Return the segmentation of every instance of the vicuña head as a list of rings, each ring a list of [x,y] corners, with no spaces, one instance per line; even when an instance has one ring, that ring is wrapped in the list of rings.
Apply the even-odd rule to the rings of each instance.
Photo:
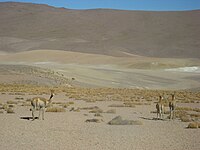
[[[50,98],[48,99],[41,97],[36,97],[32,98],[31,103],[32,107],[31,111],[32,109],[32,116],[34,121],[35,119],[34,111],[35,112],[37,110],[39,110],[39,114],[38,118],[40,119],[40,115],[42,110],[42,118],[44,121],[44,114],[46,107],[47,107],[51,104],[53,96],[54,96],[54,90],[51,90]]]

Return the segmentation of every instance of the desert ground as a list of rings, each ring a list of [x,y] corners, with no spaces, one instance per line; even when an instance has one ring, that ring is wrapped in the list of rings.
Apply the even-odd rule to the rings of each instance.
[[[1,53],[0,60],[1,67],[4,69],[4,73],[1,73],[0,83],[20,83],[21,79],[17,78],[22,78],[28,82],[38,82],[38,84],[55,85],[53,79],[62,78],[58,82],[62,84],[66,83],[63,77],[67,78],[69,82],[66,84],[73,84],[74,86],[93,87],[105,87],[126,88],[159,89],[177,90],[184,89],[198,89],[200,86],[200,79],[199,75],[200,71],[200,60],[192,58],[191,59],[177,58],[157,58],[134,55],[126,53],[128,56],[117,57],[105,55],[70,52],[55,50],[36,50],[32,51],[15,53]],[[34,67],[38,67],[40,68],[35,68],[31,70],[28,66]],[[77,79],[74,82],[69,80],[73,78]],[[45,72],[46,76],[42,76],[43,72]],[[50,78],[53,80],[46,80]],[[12,69],[14,68],[20,68],[18,69]],[[0,70],[3,72],[3,69]]]
[[[52,105],[45,113],[45,120],[39,119],[32,121],[30,99],[36,96],[44,97],[48,99],[49,96],[48,91],[53,88],[48,87],[35,86],[1,85],[1,102],[0,106],[1,110],[0,118],[2,127],[0,131],[0,149],[75,149],[80,150],[87,149],[116,149],[134,149],[139,150],[162,149],[167,150],[171,149],[178,150],[198,150],[200,145],[199,138],[200,130],[195,125],[193,129],[187,128],[189,123],[194,122],[198,122],[200,117],[200,92],[192,92],[180,91],[176,93],[178,106],[176,112],[176,118],[173,120],[168,119],[169,113],[167,102],[165,106],[164,120],[158,120],[155,111],[155,104],[158,100],[157,98],[158,92],[162,92],[166,96],[166,100],[170,100],[170,95],[173,91],[144,90],[105,88],[78,88],[54,87],[56,95],[53,99]],[[117,116],[121,116],[125,120],[132,120],[136,123],[129,125],[110,125],[109,122]]]
[[[200,86],[199,73],[199,59],[180,59],[154,58],[137,56],[119,57],[58,51],[44,50],[16,53],[2,53],[0,56],[1,60],[0,83],[0,120],[2,128],[0,130],[0,149],[75,149],[79,150],[106,149],[149,150],[153,149],[196,150],[200,147],[199,141],[200,130],[198,129],[200,120],[200,94],[198,90]],[[40,119],[32,120],[30,99],[37,96],[49,98],[50,89],[54,89],[56,94],[53,99],[52,105],[45,111],[45,120]],[[165,100],[165,110],[164,119],[157,119],[156,108],[155,106],[159,95],[163,95]],[[173,121],[169,119],[169,113],[168,102],[174,92],[177,100],[176,117]],[[123,119],[128,124],[118,125],[108,123],[118,116],[122,117],[116,122],[120,123]],[[38,110],[35,115],[38,116]]]
[[[0,150],[59,150],[169,150],[199,150],[200,146],[200,55],[199,49],[200,45],[200,14],[200,10],[184,11],[134,11],[105,9],[75,10],[64,8],[59,8],[41,4],[10,2],[0,2],[0,126]],[[46,109],[44,120],[38,117],[39,111],[35,112],[36,118],[33,122],[31,101],[36,97],[49,98],[51,89],[55,94],[51,102]],[[164,114],[163,118],[157,118],[156,107],[159,96],[163,96]],[[169,118],[169,103],[174,93],[176,104],[174,120]]]

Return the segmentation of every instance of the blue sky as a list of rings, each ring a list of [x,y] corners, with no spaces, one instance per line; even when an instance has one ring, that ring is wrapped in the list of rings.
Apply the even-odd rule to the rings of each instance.
[[[114,9],[133,10],[150,10],[161,11],[188,10],[200,9],[200,0],[12,0],[10,1],[23,2],[29,2],[47,4],[52,6],[69,8],[72,9],[85,9],[104,8]],[[0,2],[4,2],[9,0],[0,0]]]

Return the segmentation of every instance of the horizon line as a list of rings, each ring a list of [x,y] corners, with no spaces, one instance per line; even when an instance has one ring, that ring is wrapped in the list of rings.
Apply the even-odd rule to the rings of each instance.
[[[194,9],[176,9],[178,10],[174,9],[159,10],[155,9],[122,9],[116,8],[102,7],[86,8],[72,8],[60,6],[57,6],[45,3],[28,2],[23,2],[11,1],[0,1],[0,3],[14,3],[29,4],[40,5],[44,5],[55,8],[61,9],[61,8],[65,9],[76,10],[112,10],[127,11],[147,11],[162,12],[172,12],[179,11],[177,12],[186,11],[196,11],[200,10],[200,8]]]

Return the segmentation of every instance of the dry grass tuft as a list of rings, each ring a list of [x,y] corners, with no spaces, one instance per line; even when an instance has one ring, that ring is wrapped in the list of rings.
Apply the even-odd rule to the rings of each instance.
[[[75,102],[71,101],[67,103],[70,105],[73,105],[74,103]]]
[[[97,106],[92,106],[90,107],[85,107],[79,108],[83,110],[88,110],[99,109],[99,107]]]
[[[8,109],[8,105],[7,104],[3,104],[3,109],[6,110]]]
[[[24,100],[24,98],[22,97],[15,97],[16,100]]]
[[[65,104],[60,104],[60,106],[63,106],[61,107],[66,108],[70,105],[67,103],[63,103]]]
[[[99,123],[104,121],[102,119],[98,119],[94,118],[95,119],[88,119],[84,122],[92,122]]]
[[[197,122],[192,122],[190,123],[189,123],[187,128],[197,129],[199,127],[199,123]]]
[[[33,99],[29,98],[25,101],[30,102],[31,102],[31,100]]]
[[[52,104],[61,105],[59,104],[64,104],[64,102],[52,102]]]
[[[200,114],[199,113],[197,114],[198,113],[195,114],[191,113],[193,114],[188,114],[193,118],[198,118],[199,119],[200,118]]]
[[[9,104],[8,106],[9,108],[13,108],[16,107],[12,104]]]
[[[123,104],[112,104],[107,107],[125,107],[125,105]]]
[[[47,108],[46,112],[65,112],[67,111],[63,108],[57,107],[49,107],[51,108]]]
[[[200,112],[200,108],[196,108],[186,107],[177,107],[176,110],[192,111],[199,112]]]
[[[11,108],[7,108],[6,112],[8,113],[12,113],[10,114],[15,113],[13,109]]]
[[[21,106],[31,106],[31,103],[27,101],[28,102],[23,102]]]
[[[104,117],[99,113],[95,113],[94,116],[97,117]]]
[[[188,115],[182,115],[184,116],[180,116],[180,120],[183,122],[191,122],[192,120],[190,116]]]
[[[1,109],[0,112],[0,114],[3,114],[4,113]]]
[[[193,111],[200,112],[200,108],[194,108]]]
[[[103,110],[99,108],[96,108],[90,111],[88,112],[91,113],[103,113]]]
[[[135,103],[124,103],[125,107],[130,107],[135,108]]]
[[[15,101],[7,101],[7,104],[17,104],[19,102]]]

